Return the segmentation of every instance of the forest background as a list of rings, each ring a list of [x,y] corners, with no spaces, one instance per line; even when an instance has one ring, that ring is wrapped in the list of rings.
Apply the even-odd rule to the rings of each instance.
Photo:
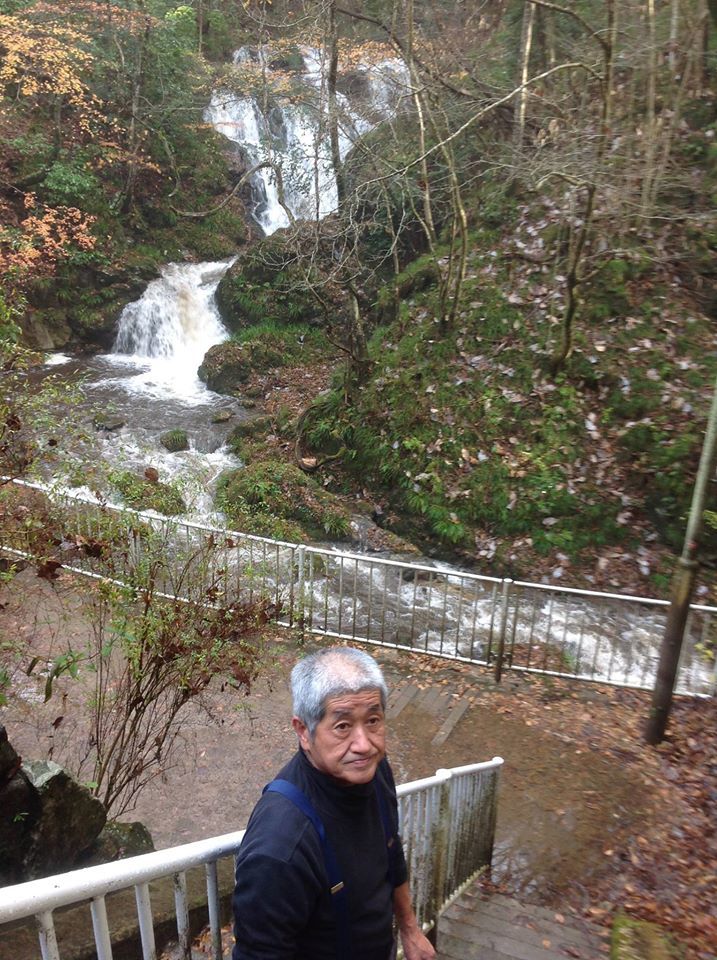
[[[97,350],[111,345],[119,311],[168,260],[243,255],[219,290],[223,317],[253,359],[291,364],[308,328],[316,362],[342,360],[333,388],[318,397],[301,397],[301,409],[275,409],[269,437],[281,436],[279,457],[295,446],[300,466],[337,494],[363,494],[384,526],[438,551],[501,573],[664,595],[684,527],[714,377],[715,109],[711,47],[715,11],[705,2],[496,3],[416,2],[243,4],[226,2],[29,3],[3,0],[0,15],[3,156],[0,177],[3,342]],[[327,58],[325,129],[335,144],[342,122],[336,87],[349,88],[356,63],[401,56],[411,78],[398,114],[357,143],[346,159],[332,153],[340,209],[320,222],[297,222],[264,242],[246,209],[251,199],[247,169],[203,117],[212,88],[260,91],[269,104],[298,96],[295,80],[301,44],[323,45]],[[276,467],[277,445],[244,436],[235,446],[254,473],[223,491],[229,517],[267,533],[298,535],[280,492],[305,481],[293,464]],[[7,472],[18,473],[56,435],[27,437],[31,417],[5,402],[3,440]],[[233,49],[268,41],[276,73],[229,64]],[[334,515],[330,532],[341,535],[347,525]]]

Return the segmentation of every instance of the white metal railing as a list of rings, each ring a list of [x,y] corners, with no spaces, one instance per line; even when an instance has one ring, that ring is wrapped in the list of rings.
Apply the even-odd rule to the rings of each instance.
[[[207,878],[207,908],[214,959],[223,958],[217,864],[220,859],[234,856],[245,831],[222,836],[0,889],[0,942],[3,938],[2,925],[34,917],[37,923],[42,960],[61,960],[61,950],[52,913],[60,908],[89,901],[97,960],[112,960],[112,937],[105,899],[118,891],[134,888],[143,960],[156,960],[157,952],[149,882],[173,877],[177,933],[183,959],[191,959],[186,873],[189,869],[204,865]],[[425,930],[435,927],[440,912],[491,859],[495,828],[498,772],[504,761],[498,757],[485,762],[438,772],[433,777],[398,786],[400,828],[409,866],[411,888],[417,915]]]
[[[64,549],[57,555],[66,568],[90,576],[107,576],[106,557],[93,555],[93,541],[115,537],[130,543],[132,555],[139,564],[146,550],[146,533],[149,529],[166,544],[165,591],[173,596],[179,588],[177,570],[182,570],[181,591],[200,590],[211,580],[224,600],[270,598],[280,609],[277,622],[323,636],[371,643],[496,667],[497,673],[506,668],[647,689],[653,687],[668,601],[482,576],[450,568],[394,560],[281,541],[92,502],[36,484],[15,481],[15,487],[61,505],[56,538]],[[692,604],[683,645],[677,692],[712,697],[717,689],[717,661],[706,659],[704,649],[717,647],[717,607]],[[32,534],[18,525],[0,533],[0,548],[10,555],[33,555]]]

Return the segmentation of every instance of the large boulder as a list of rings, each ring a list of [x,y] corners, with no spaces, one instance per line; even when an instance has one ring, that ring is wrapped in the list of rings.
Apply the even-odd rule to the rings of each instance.
[[[31,830],[30,839],[24,858],[24,872],[27,879],[44,876],[67,869],[68,865],[73,865],[96,840],[106,822],[106,814],[103,804],[91,795],[89,790],[73,779],[63,768],[51,761],[31,761],[23,764],[23,770],[39,798],[39,813]]]
[[[5,728],[0,723],[0,886],[18,882],[24,879],[23,872],[23,864],[25,852],[30,842],[30,835],[38,817],[40,803],[38,794],[22,769],[21,759],[9,742]]]
[[[131,822],[107,821],[104,827],[91,848],[83,859],[82,866],[88,866],[113,861],[155,851],[152,835],[145,825],[137,821]]]
[[[207,352],[197,372],[198,377],[214,392],[231,396],[235,394],[241,384],[248,379],[250,372],[250,359],[244,347],[232,340],[213,345]]]

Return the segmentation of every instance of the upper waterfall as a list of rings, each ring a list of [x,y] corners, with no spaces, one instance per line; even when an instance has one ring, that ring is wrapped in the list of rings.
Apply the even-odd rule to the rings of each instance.
[[[220,89],[214,92],[205,115],[217,130],[242,149],[250,167],[267,159],[281,169],[286,205],[296,219],[319,219],[336,210],[337,196],[327,123],[326,55],[324,51],[306,47],[301,50],[304,72],[296,75],[303,95],[281,101],[277,96],[263,102],[255,95]],[[395,112],[407,90],[407,70],[399,59],[385,59],[373,64],[363,64],[352,68],[356,97],[337,93],[339,116],[339,150],[343,159],[358,137]],[[256,172],[252,179],[254,199],[253,216],[267,235],[290,224],[280,200],[276,176],[268,166]],[[268,82],[278,82],[264,47],[257,51],[243,48],[233,55],[236,66],[253,65],[264,73]]]

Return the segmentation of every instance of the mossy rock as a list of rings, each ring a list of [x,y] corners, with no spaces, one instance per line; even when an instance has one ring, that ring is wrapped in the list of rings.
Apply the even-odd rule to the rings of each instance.
[[[611,960],[684,960],[684,950],[664,929],[654,923],[629,917],[624,914],[619,914],[613,924],[610,956]]]
[[[168,452],[172,453],[185,451],[189,449],[189,440],[187,432],[182,429],[175,428],[162,434],[159,439],[161,444]]]
[[[226,341],[214,345],[207,351],[197,372],[198,377],[209,389],[221,394],[233,395],[240,385],[248,379],[250,371],[248,353],[242,345],[232,341]]]
[[[154,841],[148,828],[139,821],[128,822],[108,821],[105,825],[87,856],[83,858],[83,866],[110,862],[155,851]]]
[[[262,373],[289,363],[298,352],[298,344],[291,338],[285,338],[272,331],[265,331],[260,334],[242,342],[228,341],[212,346],[206,354],[198,370],[198,376],[212,391],[237,398],[242,385],[252,373]],[[251,402],[244,401],[244,406],[251,407]]]
[[[130,471],[122,471],[112,475],[110,479],[112,484],[128,505],[139,510],[152,510],[163,515],[174,515],[186,512],[186,505],[180,493],[170,485],[158,481],[152,482]]]
[[[319,313],[319,303],[311,293],[305,271],[298,266],[296,248],[288,243],[282,230],[254,245],[250,251],[230,268],[221,280],[216,293],[216,301],[224,322],[230,330],[237,331],[256,323],[268,321],[280,324],[284,323],[313,322]]]
[[[232,419],[234,415],[233,411],[228,409],[218,411],[211,419],[212,424],[219,424],[226,423]]]
[[[227,439],[227,443],[231,446],[237,444],[246,439],[252,439],[266,435],[271,431],[272,425],[272,419],[268,416],[255,416],[242,421],[235,426]]]
[[[220,478],[217,489],[217,505],[226,513],[230,520],[254,532],[268,535],[268,528],[285,531],[280,535],[285,539],[345,539],[350,532],[350,515],[346,509],[296,466],[275,460],[252,462],[246,467],[226,472]]]

